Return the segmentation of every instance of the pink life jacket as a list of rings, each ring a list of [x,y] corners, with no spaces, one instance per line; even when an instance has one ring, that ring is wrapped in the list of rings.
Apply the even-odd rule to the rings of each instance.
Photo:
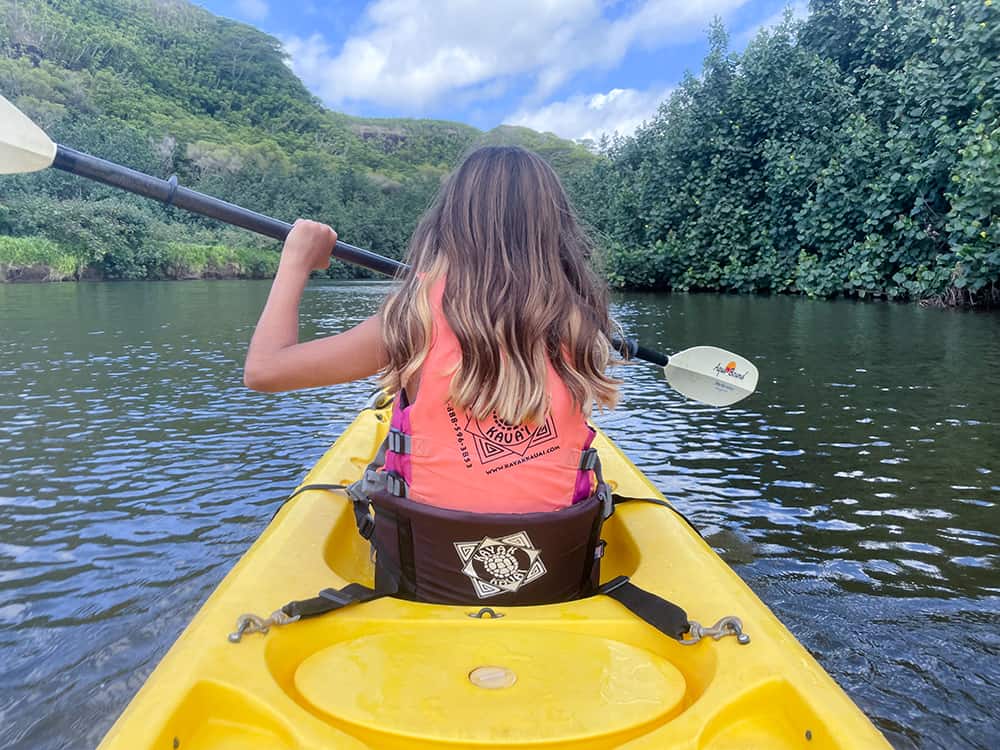
[[[421,370],[418,398],[411,404],[402,390],[394,405],[384,467],[393,480],[392,493],[418,502],[447,509],[484,513],[527,513],[559,510],[589,497],[594,490],[593,463],[586,460],[595,433],[550,362],[547,368],[547,389],[550,396],[549,410],[543,425],[511,425],[493,416],[482,421],[454,408],[449,399],[450,382],[462,355],[460,345],[443,312],[444,278],[437,280],[428,291],[432,317],[432,343]]]

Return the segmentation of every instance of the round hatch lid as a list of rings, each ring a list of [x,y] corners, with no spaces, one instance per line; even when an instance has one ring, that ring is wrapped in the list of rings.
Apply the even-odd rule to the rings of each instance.
[[[428,740],[515,744],[581,740],[629,730],[643,724],[666,721],[678,712],[686,689],[684,677],[672,664],[654,653],[610,639],[564,632],[529,629],[459,629],[444,626],[437,630],[399,630],[371,635],[333,645],[305,659],[295,671],[295,686],[311,707],[335,719],[387,734]]]

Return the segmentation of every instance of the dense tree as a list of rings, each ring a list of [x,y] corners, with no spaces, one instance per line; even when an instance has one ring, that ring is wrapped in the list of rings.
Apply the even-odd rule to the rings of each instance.
[[[617,284],[653,288],[796,292],[822,297],[839,294],[964,302],[997,301],[1000,293],[1000,18],[992,0],[813,0],[808,19],[761,32],[741,55],[729,53],[724,29],[717,23],[710,32],[711,47],[700,77],[687,77],[653,119],[633,136],[605,146],[606,161],[577,183],[583,212],[607,239],[609,275]]]

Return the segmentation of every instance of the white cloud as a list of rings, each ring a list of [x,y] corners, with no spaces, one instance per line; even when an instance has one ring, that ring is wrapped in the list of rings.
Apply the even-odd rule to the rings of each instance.
[[[366,101],[418,111],[448,96],[490,90],[491,85],[516,79],[527,81],[532,90],[531,101],[540,101],[577,73],[588,69],[608,69],[619,63],[631,47],[657,48],[699,36],[710,18],[742,4],[747,0],[642,0],[627,5],[599,0],[509,0],[485,3],[480,0],[375,0],[366,11],[363,28],[334,51],[321,34],[283,39],[294,71],[327,103],[336,106],[352,101]],[[615,18],[603,14],[613,6],[627,9]]]
[[[670,88],[655,88],[644,90],[615,88],[606,93],[578,95],[531,110],[521,110],[508,118],[507,123],[524,126],[543,132],[553,132],[562,137],[579,140],[586,139],[598,140],[603,133],[626,135],[632,134],[638,126],[652,118],[659,106],[669,95]]]
[[[264,19],[268,16],[270,9],[268,3],[264,0],[237,0],[236,4],[238,9],[243,16],[251,20],[260,21]]]

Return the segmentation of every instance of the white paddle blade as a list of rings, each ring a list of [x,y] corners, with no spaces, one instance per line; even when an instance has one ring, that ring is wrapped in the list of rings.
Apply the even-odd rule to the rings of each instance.
[[[758,369],[745,358],[722,349],[710,346],[696,346],[673,355],[664,369],[668,383],[681,394],[693,400],[720,407],[731,405],[754,393],[758,380]]]
[[[49,167],[55,158],[56,146],[40,128],[4,97],[0,94],[0,174],[14,174],[36,171]]]

